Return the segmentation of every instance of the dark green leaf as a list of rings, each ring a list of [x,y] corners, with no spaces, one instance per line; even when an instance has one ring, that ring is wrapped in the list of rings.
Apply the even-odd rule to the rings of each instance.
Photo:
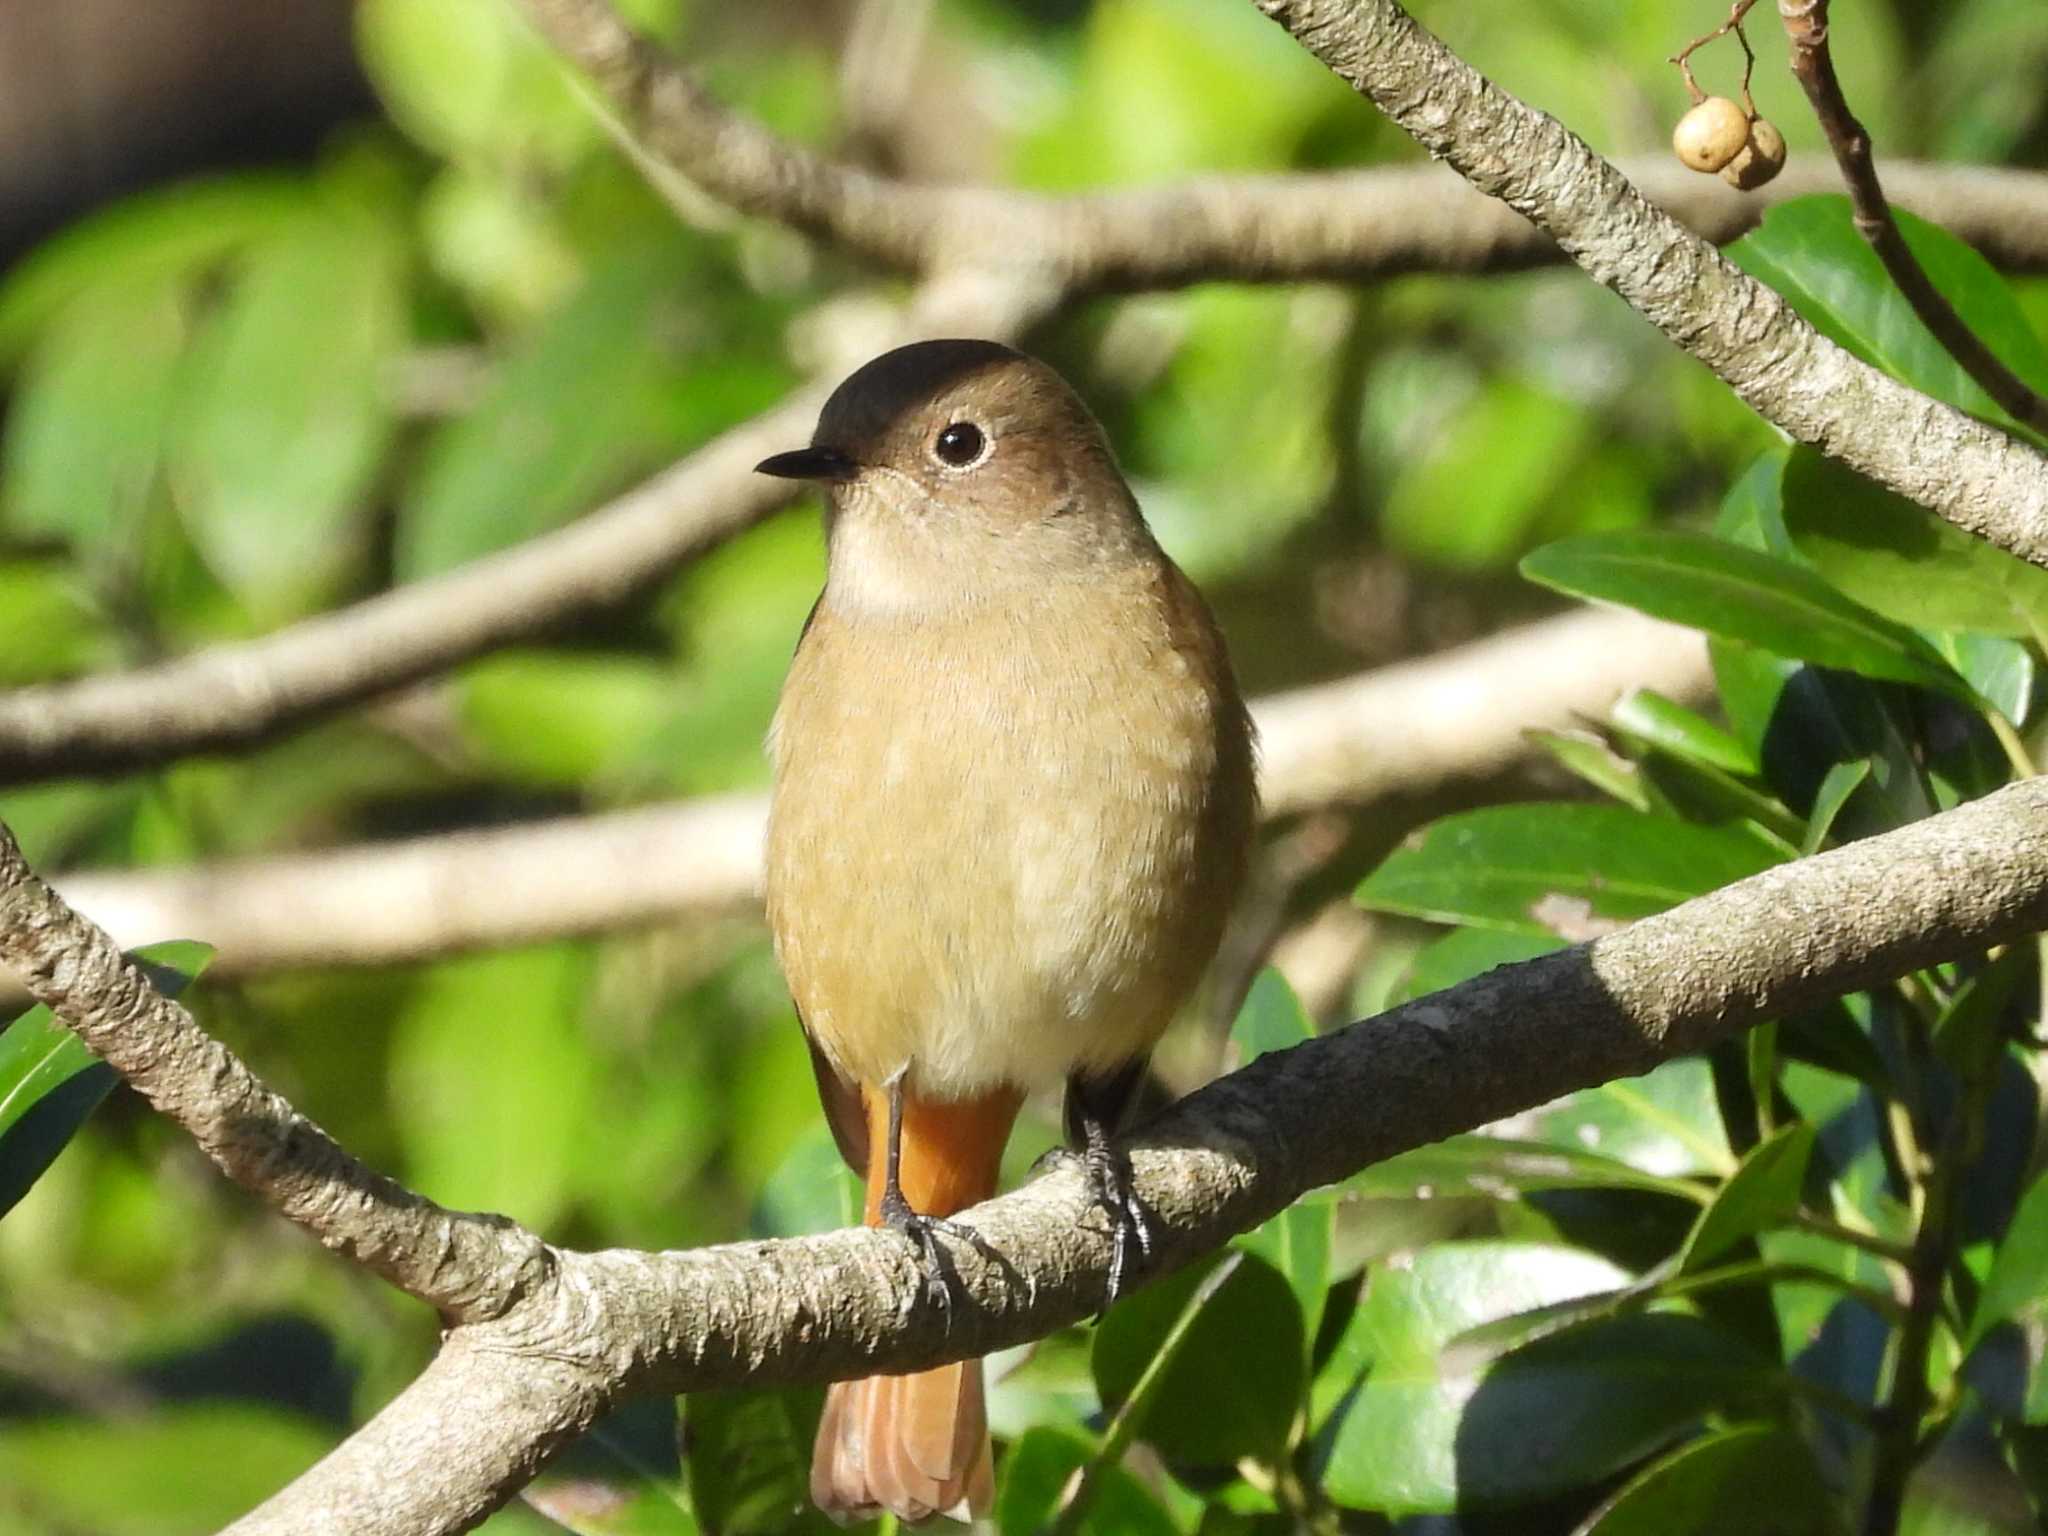
[[[1325,1484],[1332,1497],[1347,1505],[1395,1512],[1450,1511],[1545,1496],[1607,1477],[1713,1410],[1752,1398],[1769,1389],[1773,1368],[1709,1325],[1675,1314],[1623,1317],[1544,1339],[1503,1356],[1444,1349],[1456,1335],[1514,1312],[1624,1285],[1626,1274],[1575,1250],[1495,1243],[1447,1244],[1421,1252],[1408,1269],[1377,1271],[1361,1311],[1370,1334],[1370,1368],[1331,1434]]]
[[[1710,1070],[1700,1058],[1682,1058],[1665,1063],[1641,1077],[1618,1079],[1571,1095],[1537,1114],[1536,1127],[1543,1141],[1557,1146],[1595,1150],[1648,1173],[1672,1178],[1702,1173],[1731,1174],[1736,1164],[1720,1119]]]
[[[1640,1472],[1575,1531],[1574,1536],[1750,1536],[1828,1536],[1843,1529],[1840,1509],[1829,1491],[1804,1440],[1779,1423],[1744,1424],[1703,1435]]]
[[[2024,725],[2030,715],[2036,668],[2032,649],[2019,641],[1982,633],[1959,631],[1939,633],[1930,637],[1937,650],[1984,700],[2015,725]]]
[[[1971,1315],[1964,1343],[1966,1350],[1977,1346],[1994,1327],[2015,1322],[2036,1342],[2027,1355],[2039,1372],[2043,1357],[2038,1341],[2048,1337],[2048,1175],[2036,1180],[2018,1203]]]
[[[1679,1255],[1680,1272],[1695,1272],[1735,1245],[1787,1219],[1799,1206],[1802,1183],[1814,1143],[1814,1127],[1803,1122],[1787,1125],[1752,1148],[1700,1216]]]
[[[1301,1307],[1304,1342],[1312,1342],[1319,1324],[1329,1279],[1333,1219],[1327,1203],[1300,1201],[1237,1240],[1238,1246],[1266,1260],[1285,1277]],[[1313,1025],[1283,976],[1276,969],[1264,968],[1255,979],[1231,1031],[1242,1065],[1270,1052],[1298,1044],[1313,1035]]]
[[[1531,959],[1565,947],[1565,941],[1552,935],[1530,935],[1489,928],[1459,928],[1430,943],[1416,954],[1406,975],[1390,997],[1389,1004],[1397,1004],[1450,987],[1498,967]]]
[[[1729,774],[1755,776],[1761,769],[1753,753],[1738,739],[1691,710],[1649,689],[1634,689],[1617,701],[1610,717],[1614,725],[1668,753]]]
[[[1760,227],[1728,249],[1732,260],[1783,294],[1810,323],[1849,349],[1925,393],[1970,412],[2009,420],[1922,323],[1887,275],[1878,257],[1854,228],[1846,198],[1831,196],[1791,200],[1767,212]],[[2005,283],[1982,256],[1941,229],[1902,210],[1894,210],[1902,235],[1935,286],[1948,298],[1968,327],[2037,391],[2048,391],[2048,355]]]
[[[1872,765],[1868,758],[1836,763],[1828,769],[1816,793],[1801,851],[1805,855],[1816,853],[1825,842],[1841,809],[1871,773]]]
[[[0,1215],[13,1207],[41,1175],[118,1080],[114,1071],[99,1061],[73,1032],[55,1020],[49,1009],[38,1004],[0,1032]],[[143,947],[132,954],[161,992],[176,998],[204,968],[214,954],[210,946],[188,941],[171,941]]]
[[[1590,732],[1530,729],[1524,732],[1525,739],[1547,751],[1563,768],[1633,810],[1646,813],[1653,809],[1650,790],[1645,786],[1639,766],[1613,751],[1600,737]]]
[[[1302,1396],[1306,1348],[1299,1305],[1285,1278],[1261,1259],[1246,1255],[1190,1325],[1157,1390],[1139,1434],[1171,1459],[1205,1465],[1228,1464],[1245,1455],[1272,1456],[1282,1447]],[[1113,1307],[1097,1329],[1091,1362],[1100,1398],[1111,1410],[1130,1394],[1215,1261],[1196,1265],[1136,1292]],[[1219,1401],[1233,1405],[1227,1414],[1215,1411]]]
[[[677,1404],[671,1397],[638,1397],[611,1414],[550,1463],[545,1471],[522,1491],[522,1502],[577,1536],[698,1536],[699,1525],[692,1515],[688,1491],[678,1459]]]
[[[809,1502],[809,1481],[812,1441],[824,1397],[818,1388],[709,1391],[690,1395],[683,1403],[684,1443],[691,1504],[705,1536],[780,1536],[780,1532],[827,1534],[834,1525]]]
[[[1009,1449],[1001,1469],[1002,1483],[994,1509],[996,1529],[1004,1536],[1043,1536],[1053,1523],[1069,1481],[1094,1456],[1094,1446],[1081,1434],[1065,1429],[1043,1426],[1031,1428]],[[1096,1494],[1078,1529],[1085,1536],[1171,1536],[1177,1528],[1165,1510],[1123,1466],[1099,1468]]]
[[[1508,1200],[1533,1192],[1562,1189],[1635,1189],[1696,1202],[1704,1198],[1702,1187],[1684,1180],[1645,1172],[1625,1162],[1578,1148],[1472,1133],[1404,1153],[1361,1171],[1343,1186],[1347,1191],[1384,1198],[1476,1196]]]
[[[1547,545],[1524,558],[1521,569],[1532,580],[1579,597],[1615,603],[1787,656],[1937,690],[1971,703],[1971,692],[1918,634],[1853,602],[1809,569],[1714,538],[1669,530],[1590,534]]]
[[[1585,938],[1607,923],[1645,917],[1766,868],[1777,861],[1751,837],[1730,829],[1700,826],[1600,804],[1539,804],[1495,807],[1443,818],[1410,837],[1358,888],[1357,899],[1368,907],[1441,921],[1482,925],[1538,937]]]
[[[1901,624],[2029,637],[2048,627],[2048,572],[1961,530],[1812,449],[1801,446],[1792,450],[1784,467],[1783,518],[1795,546],[1822,576],[1855,600]]]

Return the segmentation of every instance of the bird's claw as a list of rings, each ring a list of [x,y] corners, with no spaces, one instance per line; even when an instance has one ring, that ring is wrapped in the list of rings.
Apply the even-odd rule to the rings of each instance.
[[[938,1239],[942,1235],[966,1244],[991,1262],[1007,1268],[1000,1254],[980,1233],[965,1224],[915,1211],[903,1198],[885,1193],[880,1212],[883,1222],[912,1241],[920,1252],[926,1301],[948,1315],[962,1294],[961,1282]]]

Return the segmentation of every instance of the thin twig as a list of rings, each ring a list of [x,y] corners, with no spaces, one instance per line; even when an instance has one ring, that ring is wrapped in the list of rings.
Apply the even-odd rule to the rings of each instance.
[[[1974,333],[1927,276],[1898,227],[1876,171],[1870,136],[1847,104],[1833,63],[1829,38],[1829,0],[1778,0],[1778,9],[1791,45],[1791,68],[1805,92],[1835,156],[1851,200],[1855,227],[1876,253],[1892,281],[1933,336],[1976,383],[2014,419],[2048,433],[2048,402],[2017,377]]]

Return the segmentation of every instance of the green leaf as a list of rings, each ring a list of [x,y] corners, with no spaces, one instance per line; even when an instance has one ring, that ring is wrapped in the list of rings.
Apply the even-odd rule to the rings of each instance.
[[[1690,1057],[1669,1061],[1640,1077],[1618,1079],[1568,1096],[1535,1116],[1536,1132],[1546,1144],[1598,1151],[1647,1173],[1673,1178],[1709,1173],[1729,1176],[1737,1165],[1721,1122],[1710,1070],[1702,1058]]]
[[[734,333],[769,317],[760,302],[714,271],[697,241],[680,236],[616,252],[506,358],[471,411],[437,431],[426,446],[417,474],[403,493],[395,559],[404,580],[431,575],[553,528],[638,474],[777,398],[788,382],[783,369],[749,362]]]
[[[1646,813],[1653,810],[1652,798],[1638,765],[1614,751],[1600,736],[1588,731],[1555,731],[1529,728],[1523,732],[1525,739],[1549,753],[1567,771],[1633,810]]]
[[[2035,1180],[2017,1205],[1971,1315],[1963,1344],[1966,1351],[1976,1348],[1994,1328],[2007,1323],[2016,1324],[2029,1339],[2028,1357],[2037,1373],[2044,1358],[2040,1343],[2048,1337],[2048,1175]]]
[[[1419,452],[1403,457],[1388,492],[1383,521],[1388,543],[1423,563],[1460,571],[1499,568],[1527,547],[1547,502],[1567,483],[1587,441],[1594,417],[1582,406],[1512,378],[1500,378],[1487,385]]]
[[[285,1486],[331,1449],[337,1432],[284,1412],[237,1403],[169,1403],[157,1403],[146,1416],[123,1416],[99,1422],[68,1416],[10,1419],[0,1430],[0,1485],[8,1489],[10,1509],[34,1510],[36,1524],[9,1530],[93,1532],[95,1536],[182,1536],[221,1529]]]
[[[463,723],[488,765],[518,782],[580,789],[632,759],[663,726],[677,705],[678,685],[672,666],[641,657],[603,653],[515,650],[499,652],[462,670],[456,703]]]
[[[162,291],[166,284],[188,283],[245,244],[264,238],[302,216],[310,201],[308,181],[300,176],[242,174],[184,183],[126,198],[74,225],[34,250],[0,281],[0,368],[13,364],[57,315],[89,295]]]
[[[593,1112],[594,1066],[578,1020],[590,962],[584,950],[567,944],[445,961],[427,972],[396,1019],[391,1060],[393,1110],[412,1186],[460,1209],[501,1211],[542,1229],[557,1220],[571,1196],[575,1143]]]
[[[1610,717],[1614,725],[1663,751],[1697,764],[1731,774],[1753,776],[1760,772],[1760,764],[1742,741],[1684,706],[1650,689],[1633,689],[1616,703]]]
[[[2036,669],[2033,650],[2019,641],[1977,632],[1942,632],[1929,637],[1941,655],[1985,702],[2015,725],[2025,725],[2031,710]]]
[[[1081,1434],[1061,1427],[1035,1426],[1010,1447],[1001,1466],[1002,1483],[994,1506],[995,1528],[1005,1536],[1043,1536],[1056,1519],[1063,1493],[1076,1473],[1094,1457],[1095,1447]],[[1078,1528],[1082,1536],[1173,1536],[1178,1527],[1154,1497],[1121,1465],[1098,1468],[1096,1493]]]
[[[1783,472],[1783,518],[1795,548],[1826,579],[1856,601],[1900,623],[1926,628],[1964,630],[2028,638],[2048,628],[2048,572],[1969,534],[1812,449],[1801,446],[1790,451]]]
[[[1236,1255],[1237,1266],[1188,1327],[1158,1385],[1139,1433],[1169,1458],[1201,1465],[1227,1465],[1246,1455],[1273,1457],[1282,1448],[1300,1402],[1305,1374],[1305,1342],[1300,1308],[1288,1283],[1273,1267],[1255,1256]],[[1149,1285],[1114,1305],[1097,1329],[1091,1363],[1101,1402],[1112,1410],[1130,1394],[1180,1318],[1199,1285],[1219,1260],[1210,1260]],[[1216,1412],[1218,1402],[1231,1403],[1230,1413]]]
[[[1741,1242],[1788,1219],[1799,1206],[1802,1184],[1814,1145],[1815,1127],[1802,1122],[1785,1126],[1752,1148],[1697,1220],[1679,1255],[1679,1272],[1693,1273]]]
[[[173,281],[162,277],[153,283],[95,287],[78,296],[44,331],[22,370],[0,451],[0,509],[9,528],[23,534],[63,539],[100,567],[133,553],[145,512],[159,481],[160,456],[187,330],[185,306]]]
[[[57,1021],[47,1007],[36,1005],[0,1032],[0,1216],[17,1204],[118,1081],[113,1069],[101,1063],[72,1031]],[[210,946],[190,941],[168,941],[140,948],[131,954],[165,995],[176,998],[204,969],[214,952]]]
[[[1824,844],[1843,806],[1873,771],[1871,759],[1863,758],[1835,764],[1829,768],[1816,793],[1801,851],[1804,856],[1814,854]]]
[[[1520,569],[1533,581],[1576,596],[1618,604],[1783,655],[1940,691],[1970,704],[1975,698],[1920,635],[1859,605],[1802,566],[1703,535],[1659,530],[1590,534],[1549,544],[1525,557]]]
[[[820,1388],[807,1387],[758,1390],[721,1390],[692,1394],[683,1404],[683,1438],[692,1507],[703,1530],[723,1536],[768,1536],[772,1533],[826,1533],[835,1529],[829,1519],[813,1507],[808,1496],[812,1443],[824,1398]]]
[[[404,337],[403,255],[397,226],[363,207],[334,206],[250,250],[224,304],[197,338],[169,450],[180,512],[196,546],[224,583],[260,613],[285,614],[319,599],[359,554],[372,489],[393,425],[386,401],[387,373]]]
[[[1287,1281],[1300,1305],[1304,1343],[1313,1343],[1321,1318],[1329,1282],[1333,1224],[1330,1206],[1321,1202],[1297,1202],[1236,1241],[1238,1246],[1268,1261]],[[1269,966],[1259,972],[1233,1025],[1232,1034],[1242,1065],[1272,1051],[1296,1046],[1314,1033],[1312,1023],[1283,976]]]
[[[1692,1441],[1638,1473],[1578,1528],[1573,1536],[1718,1536],[1739,1531],[1745,1536],[1829,1536],[1843,1529],[1841,1511],[1820,1474],[1811,1450],[1799,1436],[1777,1423],[1752,1423],[1713,1431]]]
[[[1479,1508],[1561,1492],[1611,1475],[1712,1410],[1758,1395],[1771,1383],[1774,1368],[1707,1323],[1675,1315],[1627,1316],[1547,1338],[1505,1355],[1445,1348],[1459,1335],[1517,1312],[1622,1287],[1627,1273],[1581,1250],[1512,1243],[1449,1243],[1419,1252],[1407,1268],[1375,1271],[1360,1314],[1370,1368],[1330,1434],[1324,1486],[1340,1504],[1398,1513]]]
[[[1782,293],[1806,320],[1853,352],[1925,393],[1975,414],[2010,420],[1926,328],[1887,275],[1877,255],[1855,230],[1846,198],[1831,196],[1791,200],[1768,211],[1759,228],[1727,249],[1731,260]],[[1902,210],[1894,210],[1902,235],[1935,287],[1949,299],[1963,322],[2036,392],[2048,392],[2048,354],[2007,285],[1982,256],[1940,228]]]
[[[1614,1158],[1572,1147],[1472,1133],[1407,1152],[1361,1171],[1342,1186],[1349,1192],[1383,1198],[1474,1196],[1509,1200],[1533,1192],[1564,1189],[1633,1189],[1698,1203],[1706,1197],[1700,1186],[1685,1180],[1647,1172]]]
[[[0,560],[0,687],[72,675],[113,663],[117,654],[116,643],[70,565],[54,560]]]
[[[1487,926],[1536,937],[1585,938],[1610,923],[1641,918],[1755,873],[1778,861],[1752,838],[1731,829],[1701,826],[1600,804],[1538,804],[1494,807],[1443,818],[1413,835],[1358,887],[1357,900],[1368,907],[1439,921]]]
[[[1500,966],[1517,963],[1565,948],[1565,941],[1549,934],[1530,935],[1487,928],[1457,928],[1418,951],[1405,975],[1388,1000],[1392,1006],[1456,985]]]

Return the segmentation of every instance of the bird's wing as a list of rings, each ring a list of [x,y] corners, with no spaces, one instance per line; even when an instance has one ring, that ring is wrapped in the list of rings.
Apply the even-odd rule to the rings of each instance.
[[[868,1172],[868,1126],[863,1089],[859,1083],[843,1075],[832,1063],[806,1025],[803,1032],[808,1049],[820,1100],[840,1153],[852,1170],[864,1179]]]

